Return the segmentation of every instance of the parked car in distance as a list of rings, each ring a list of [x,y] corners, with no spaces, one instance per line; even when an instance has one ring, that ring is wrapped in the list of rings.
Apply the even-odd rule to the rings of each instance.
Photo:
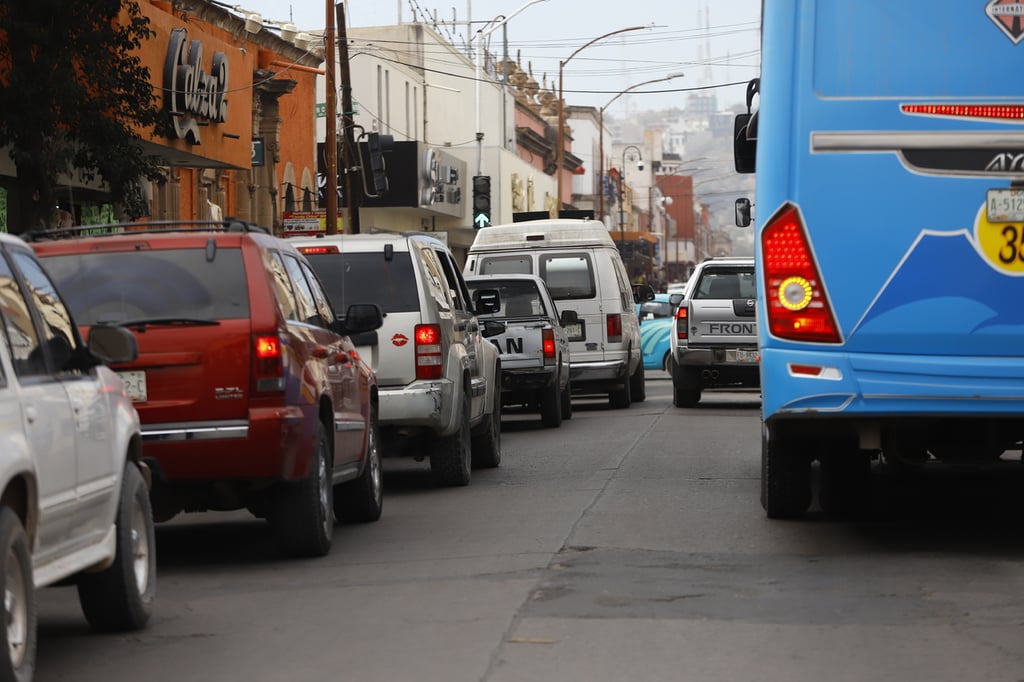
[[[425,234],[365,233],[360,234],[289,238],[290,243],[307,256],[334,301],[371,300],[384,311],[383,326],[374,334],[357,339],[358,352],[376,371],[379,383],[381,436],[386,454],[412,456],[418,461],[429,459],[431,476],[438,486],[468,485],[473,467],[498,467],[501,459],[501,366],[496,349],[485,339],[485,331],[479,322],[466,284],[447,245]]]
[[[494,312],[480,315],[481,322],[500,323],[502,332],[489,338],[501,356],[502,405],[523,405],[540,413],[542,422],[546,427],[557,427],[572,416],[570,344],[565,327],[579,322],[575,312],[569,309],[560,316],[543,280],[537,275],[492,275],[466,278],[475,304],[483,292],[497,289],[500,308]]]
[[[638,303],[638,314],[640,321],[640,331],[643,360],[645,369],[651,369],[669,371],[671,335],[674,329],[674,318],[676,309],[683,298],[682,294],[658,293],[653,300]]]
[[[155,537],[149,495],[149,471],[141,459],[140,421],[121,380],[102,363],[128,361],[138,352],[131,332],[116,326],[93,326],[86,346],[57,288],[27,244],[16,237],[0,234],[0,533],[0,582],[4,590],[0,679],[30,681],[34,674],[37,648],[36,589],[59,583],[75,583],[85,618],[95,629],[107,631],[137,630],[148,622],[156,591]]]
[[[335,519],[368,522],[380,517],[383,501],[376,421],[378,408],[376,378],[347,335],[375,330],[382,322],[381,310],[374,304],[351,304],[338,317],[312,268],[294,246],[261,228],[234,220],[211,222],[162,222],[104,227],[105,235],[67,238],[65,231],[36,236],[33,246],[61,288],[80,324],[119,324],[136,332],[139,358],[113,365],[127,385],[141,419],[145,459],[154,471],[153,508],[159,522],[183,512],[245,509],[268,520],[285,554],[320,557],[330,550]]]

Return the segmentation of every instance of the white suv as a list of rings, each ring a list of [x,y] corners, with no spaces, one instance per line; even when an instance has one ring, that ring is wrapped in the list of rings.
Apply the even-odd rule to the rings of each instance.
[[[34,589],[63,581],[74,581],[86,620],[96,629],[108,631],[139,629],[147,622],[156,592],[155,540],[146,468],[142,463],[139,419],[120,378],[102,363],[130,360],[136,352],[135,337],[120,327],[93,327],[86,347],[69,312],[35,255],[21,239],[0,233],[0,584],[4,586],[2,635],[7,656],[0,658],[0,679],[31,680],[35,666],[37,628]]]
[[[376,371],[379,390],[379,425],[383,455],[412,455],[418,460],[429,459],[432,476],[438,485],[468,485],[473,467],[496,467],[500,464],[501,374],[497,351],[486,339],[461,273],[447,245],[435,238],[420,234],[381,234],[338,235],[289,239],[307,258],[323,284],[336,310],[345,310],[350,301],[376,303],[385,314],[381,329],[351,336],[358,352]]]

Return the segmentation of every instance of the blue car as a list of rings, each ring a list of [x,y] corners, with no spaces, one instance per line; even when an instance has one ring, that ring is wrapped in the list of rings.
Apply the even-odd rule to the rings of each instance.
[[[640,322],[641,342],[644,369],[662,369],[668,372],[668,364],[670,349],[670,336],[673,331],[675,322],[675,311],[682,300],[682,294],[656,294],[654,300],[644,302],[637,305],[637,311]]]

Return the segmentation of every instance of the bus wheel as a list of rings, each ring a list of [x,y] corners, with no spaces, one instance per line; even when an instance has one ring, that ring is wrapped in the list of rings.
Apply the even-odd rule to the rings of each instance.
[[[812,495],[810,458],[803,452],[778,437],[767,425],[763,425],[762,449],[761,503],[769,518],[790,518],[802,515],[810,505]]]

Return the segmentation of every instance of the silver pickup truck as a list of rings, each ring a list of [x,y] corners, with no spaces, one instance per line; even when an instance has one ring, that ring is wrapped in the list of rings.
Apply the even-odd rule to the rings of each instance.
[[[498,290],[500,305],[498,312],[479,315],[482,325],[501,324],[505,330],[488,338],[498,351],[501,368],[502,405],[520,405],[539,411],[545,427],[556,427],[572,415],[570,375],[570,343],[565,327],[577,323],[575,311],[565,310],[560,317],[543,279],[534,275],[508,275],[466,277],[466,282],[475,299],[477,291]]]
[[[755,388],[760,386],[757,322],[755,316],[755,272],[753,258],[732,257],[710,259],[699,264],[688,283],[684,300],[677,310],[674,332],[671,336],[670,364],[673,386],[673,403],[679,407],[692,407],[699,402],[702,391],[707,388],[738,387]]]

